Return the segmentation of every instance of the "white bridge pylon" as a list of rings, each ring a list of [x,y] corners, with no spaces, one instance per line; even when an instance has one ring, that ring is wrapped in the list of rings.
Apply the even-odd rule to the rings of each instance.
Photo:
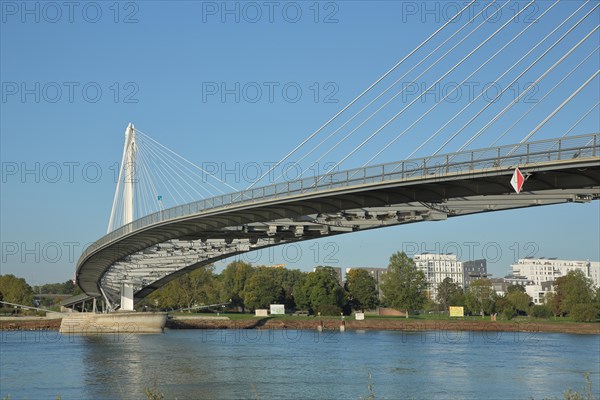
[[[121,215],[122,220],[120,225],[125,225],[134,221],[134,202],[136,167],[136,152],[137,154],[135,132],[133,124],[129,123],[125,131],[125,141],[118,181],[113,202],[107,233],[109,233],[115,229],[115,225],[117,218],[119,205],[119,195],[122,189],[123,196]],[[134,287],[133,282],[122,282],[121,287],[121,294],[120,309],[123,311],[134,311]]]

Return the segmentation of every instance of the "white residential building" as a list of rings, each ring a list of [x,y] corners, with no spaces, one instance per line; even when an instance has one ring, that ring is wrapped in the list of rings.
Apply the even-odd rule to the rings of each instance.
[[[519,259],[516,263],[511,265],[512,271],[512,276],[505,278],[505,280],[524,285],[527,294],[531,296],[535,304],[540,304],[544,303],[544,298],[547,293],[555,291],[552,285],[556,278],[567,275],[568,272],[578,270],[582,271],[586,277],[591,279],[595,287],[600,286],[600,262],[595,262],[575,260],[560,260],[553,258],[528,258],[524,259]]]
[[[414,255],[413,259],[417,269],[423,271],[427,280],[429,293],[432,299],[436,299],[437,287],[446,277],[452,278],[453,282],[458,283],[462,288],[464,280],[463,263],[457,260],[456,255],[452,254],[431,254],[426,253]]]
[[[594,283],[596,287],[600,287],[600,262],[590,262],[589,276],[592,280]]]

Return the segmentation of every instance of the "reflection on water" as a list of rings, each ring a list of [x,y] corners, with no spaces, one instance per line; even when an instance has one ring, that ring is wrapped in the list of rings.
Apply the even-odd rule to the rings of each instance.
[[[94,337],[60,335],[55,332],[3,332],[1,338],[0,397],[23,398],[47,398],[59,394],[64,398],[99,398],[145,399],[144,390],[156,383],[158,390],[170,398],[236,399],[240,398],[265,399],[298,398],[323,399],[343,398],[356,399],[368,395],[368,371],[372,374],[377,397],[429,399],[460,398],[470,399],[487,398],[559,398],[567,388],[581,389],[584,384],[584,372],[591,372],[595,393],[600,390],[600,336],[583,335],[458,332],[323,332],[284,330],[185,330],[167,332],[162,335],[109,335]]]

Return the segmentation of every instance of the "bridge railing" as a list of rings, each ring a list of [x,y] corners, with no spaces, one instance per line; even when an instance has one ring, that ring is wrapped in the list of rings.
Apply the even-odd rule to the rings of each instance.
[[[87,248],[81,256],[80,262],[96,249],[105,245],[120,237],[145,227],[202,212],[239,204],[255,202],[335,189],[370,184],[379,182],[439,177],[460,173],[530,165],[545,162],[600,156],[600,133],[508,145],[491,148],[459,152],[412,159],[330,173],[318,176],[264,186],[209,198],[163,210],[138,219],[109,233]]]

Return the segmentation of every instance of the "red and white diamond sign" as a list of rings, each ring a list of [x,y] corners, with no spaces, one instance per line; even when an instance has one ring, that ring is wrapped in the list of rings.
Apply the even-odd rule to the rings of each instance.
[[[519,168],[516,168],[513,174],[512,178],[510,182],[517,194],[520,193],[521,190],[525,179]]]

